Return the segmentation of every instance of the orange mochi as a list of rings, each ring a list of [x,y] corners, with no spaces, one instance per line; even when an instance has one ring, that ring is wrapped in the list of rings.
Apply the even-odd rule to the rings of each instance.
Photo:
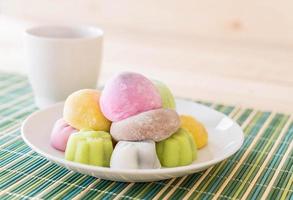
[[[187,129],[189,133],[190,132],[195,142],[198,149],[202,148],[203,147],[207,144],[208,140],[208,134],[203,124],[197,120],[193,117],[188,115],[180,115],[181,124],[181,128]]]
[[[110,129],[111,122],[105,117],[101,111],[99,102],[100,98],[100,93],[98,90],[90,89],[84,89],[75,92],[68,96],[65,102],[63,113],[63,117],[65,121],[73,127],[80,130],[85,129],[99,131],[109,131]]]

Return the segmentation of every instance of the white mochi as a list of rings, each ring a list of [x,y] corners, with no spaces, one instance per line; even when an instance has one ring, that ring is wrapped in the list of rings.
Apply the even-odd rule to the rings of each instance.
[[[111,168],[122,169],[151,169],[160,168],[161,166],[158,158],[156,153],[155,142],[150,140],[145,140],[147,141],[140,141],[136,142],[130,141],[119,141],[117,145],[115,147],[111,157],[110,166]]]

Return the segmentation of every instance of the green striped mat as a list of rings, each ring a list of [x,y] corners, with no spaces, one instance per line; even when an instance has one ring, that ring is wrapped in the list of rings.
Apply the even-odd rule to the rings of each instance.
[[[32,198],[39,199],[130,199],[204,199],[293,199],[293,124],[291,116],[279,113],[263,112],[255,110],[207,103],[202,103],[228,115],[237,121],[243,128],[245,135],[245,141],[243,147],[235,155],[205,171],[184,177],[149,183],[125,183],[102,180],[70,171],[48,161],[31,150],[22,140],[20,134],[20,126],[22,121],[31,113],[36,110],[34,103],[31,89],[25,77],[11,74],[0,73],[0,199],[28,199]]]

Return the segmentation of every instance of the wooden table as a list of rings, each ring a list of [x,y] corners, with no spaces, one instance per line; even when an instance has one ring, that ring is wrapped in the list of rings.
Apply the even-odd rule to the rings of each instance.
[[[133,29],[105,26],[104,59],[100,79],[100,86],[116,72],[126,70],[139,72],[153,78],[158,79],[168,84],[176,96],[216,102],[260,109],[278,111],[289,113],[293,113],[293,48],[289,45],[279,45],[271,43],[234,41],[189,35],[163,34],[155,31],[147,32]],[[21,72],[25,74],[24,62],[22,57],[21,40],[21,34],[25,27],[32,24],[8,18],[0,18],[0,26],[6,28],[0,31],[0,70]]]

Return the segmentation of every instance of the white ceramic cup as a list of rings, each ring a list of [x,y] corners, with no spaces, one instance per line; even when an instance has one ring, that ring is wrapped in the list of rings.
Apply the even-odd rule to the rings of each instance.
[[[24,45],[26,62],[29,79],[33,89],[35,97],[36,105],[41,108],[46,107],[54,103],[65,100],[68,95],[77,90],[87,88],[96,88],[98,76],[100,69],[102,54],[102,46],[103,32],[100,28],[91,27],[57,26],[37,26],[29,29],[25,31]]]

